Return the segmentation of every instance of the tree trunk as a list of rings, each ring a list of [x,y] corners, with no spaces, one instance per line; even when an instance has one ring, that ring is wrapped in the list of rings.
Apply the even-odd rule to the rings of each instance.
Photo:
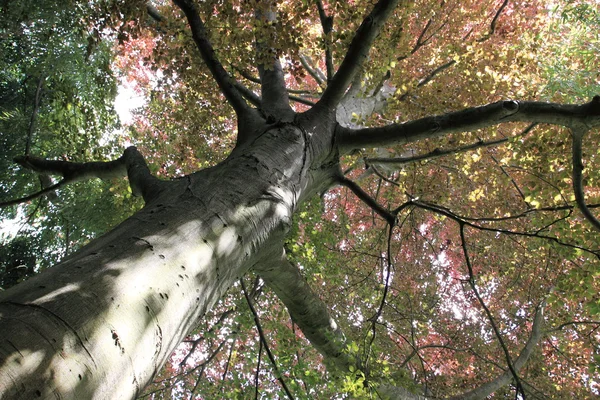
[[[315,160],[314,154],[324,154],[308,142],[308,131],[290,123],[263,128],[250,145],[235,150],[229,158],[219,165],[170,182],[151,198],[144,208],[105,235],[97,239],[53,268],[0,295],[0,397],[14,399],[52,398],[81,399],[133,398],[149,383],[178,344],[236,280],[254,265],[274,257],[281,257],[282,241],[291,222],[292,214],[301,199],[331,184],[331,168],[309,169]]]

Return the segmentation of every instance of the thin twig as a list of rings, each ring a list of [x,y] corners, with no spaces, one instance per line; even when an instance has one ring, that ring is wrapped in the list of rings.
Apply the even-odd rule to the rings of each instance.
[[[533,233],[529,232],[522,232],[483,226],[470,222],[467,218],[457,215],[447,208],[413,199],[403,204],[392,212],[396,213],[401,209],[411,205],[419,207],[447,217],[457,222],[476,229],[489,232],[493,232],[508,235],[530,237],[547,240],[568,248],[578,249],[593,255],[600,259],[600,252],[597,250],[593,250],[577,245],[564,242],[555,237],[542,235],[538,232]]]
[[[249,295],[244,282],[243,278],[240,278],[240,281],[243,293],[245,297],[250,310],[253,315],[256,327],[258,331],[260,340],[265,349],[266,352],[275,372],[277,380],[279,381],[286,394],[289,399],[293,400],[294,398],[286,384],[280,372],[275,359],[269,347],[257,312]]]
[[[390,158],[366,158],[365,162],[369,164],[391,164],[398,165],[420,161],[433,159],[449,155],[465,152],[483,147],[497,146],[507,142],[510,138],[503,138],[496,140],[487,142],[481,141],[468,145],[453,149],[445,150],[436,149],[428,153],[412,157]]]
[[[30,120],[28,134],[26,142],[25,151],[26,156],[30,154],[32,139],[35,127],[35,123],[37,116],[40,104],[41,95],[42,89],[43,84],[45,80],[45,75],[42,73],[39,79],[35,95],[35,99],[34,106]]]
[[[261,365],[261,360],[263,348],[263,341],[259,339],[258,361],[257,362],[255,377],[255,400],[258,400],[259,390],[259,377]]]
[[[69,181],[65,179],[63,179],[57,183],[53,185],[43,189],[35,193],[21,198],[15,199],[0,203],[0,208],[2,208],[10,206],[24,203],[42,196],[59,188]]]
[[[525,397],[525,393],[516,370],[515,370],[511,356],[499,330],[491,313],[481,296],[476,286],[474,273],[468,252],[464,231],[465,223],[459,223],[461,243],[468,271],[469,277],[468,282],[480,305],[483,309],[489,321],[501,347],[504,353],[508,367],[514,379],[517,392],[517,394],[521,393],[523,400]]]

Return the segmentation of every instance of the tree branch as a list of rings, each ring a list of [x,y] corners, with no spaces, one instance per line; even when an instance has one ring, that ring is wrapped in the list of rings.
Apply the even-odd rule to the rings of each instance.
[[[318,68],[313,68],[315,67],[311,66],[307,57],[303,55],[300,55],[300,61],[302,65],[309,75],[313,77],[319,86],[323,85],[326,79]]]
[[[334,74],[333,59],[331,49],[331,34],[333,27],[333,16],[327,16],[325,12],[323,4],[321,0],[316,0],[315,2],[317,6],[319,14],[320,20],[322,26],[325,45],[325,55],[326,65],[327,81],[330,81]]]
[[[600,222],[591,212],[586,204],[583,185],[582,140],[587,130],[583,127],[577,127],[572,129],[572,174],[573,188],[577,205],[584,216],[596,229],[600,231]]]
[[[17,199],[15,199],[0,203],[0,208],[2,208],[27,202],[47,194],[56,190],[68,182],[64,179],[57,183],[48,187],[44,188],[41,190],[33,194]]]
[[[131,146],[125,150],[123,155],[116,160],[105,162],[89,162],[83,163],[42,159],[37,157],[29,156],[16,157],[14,161],[26,168],[40,173],[63,176],[63,180],[57,184],[50,187],[55,189],[67,183],[76,182],[93,178],[108,179],[128,176],[133,195],[144,197],[146,203],[160,192],[163,182],[152,175],[143,157],[135,147]],[[44,189],[40,195],[51,191]]]
[[[237,82],[236,81],[235,86],[246,99],[257,107],[261,107],[262,103],[261,97],[257,95],[251,90]],[[301,96],[289,95],[289,100],[293,101],[310,106],[312,106],[316,103]]]
[[[337,143],[341,153],[348,153],[356,149],[367,147],[382,147],[412,142],[428,138],[440,137],[450,133],[471,131],[506,122],[518,122],[545,123],[570,127],[577,124],[583,124],[589,129],[600,125],[600,96],[595,96],[591,102],[580,105],[563,104],[540,102],[502,101],[436,116],[427,117],[399,124],[392,124],[384,127],[355,129],[346,128],[338,125],[336,132]]]
[[[479,148],[484,147],[497,146],[506,142],[510,139],[508,138],[505,138],[487,142],[481,140],[475,143],[453,149],[445,150],[435,149],[428,153],[412,157],[386,158],[365,158],[365,163],[368,167],[372,164],[387,165],[391,164],[397,166],[404,164],[425,160],[430,160],[452,154],[455,154],[465,152]]]
[[[517,373],[526,363],[532,354],[535,348],[543,336],[543,326],[544,322],[543,313],[545,304],[543,302],[536,310],[531,332],[530,336],[526,344],[512,365]],[[510,383],[513,377],[513,371],[507,370],[496,378],[467,393],[452,398],[451,400],[473,400],[484,399],[502,387]]]
[[[508,349],[493,317],[490,310],[481,296],[475,282],[475,277],[468,251],[464,230],[465,224],[460,222],[460,232],[461,244],[467,267],[469,276],[468,282],[479,303],[484,311],[494,332],[500,346],[504,353],[507,365],[510,372],[510,376],[514,379],[517,392],[516,397],[520,394],[524,397],[525,395],[524,390]]]
[[[327,306],[312,290],[296,266],[295,266],[282,255],[281,259],[261,265],[257,265],[253,268],[284,304],[288,310],[292,319],[302,331],[304,335],[311,343],[325,358],[325,362],[340,371],[347,372],[352,365],[358,371],[360,367],[360,361],[348,353],[346,339],[339,327],[330,315]]]
[[[235,82],[234,85],[236,88],[242,95],[245,98],[251,103],[257,107],[260,107],[262,103],[261,97],[257,95],[251,90],[238,82]]]
[[[519,236],[543,239],[571,249],[578,249],[584,252],[589,253],[600,259],[600,251],[591,249],[581,246],[563,241],[556,237],[541,234],[541,229],[534,232],[522,231],[516,231],[507,229],[491,227],[477,224],[470,221],[487,221],[492,219],[483,219],[467,218],[456,214],[444,207],[416,200],[410,200],[392,212],[397,213],[400,207],[404,208],[411,205],[428,210],[440,215],[445,216],[456,222],[473,228],[482,231],[498,233],[511,236]],[[494,219],[493,221],[501,221],[512,217]],[[520,215],[525,215],[529,212],[525,212]],[[559,220],[565,219],[564,217],[557,219]]]
[[[495,32],[497,21],[505,7],[508,5],[509,0],[504,0],[503,4],[500,7],[496,13],[490,25],[490,29],[488,33],[482,37],[477,40],[478,42],[482,42],[486,40],[494,34]]]
[[[524,366],[532,354],[540,340],[544,335],[543,328],[544,320],[543,316],[544,304],[543,302],[536,310],[530,336],[521,352],[514,362],[514,367],[517,372]],[[478,400],[485,399],[499,389],[509,384],[513,377],[511,371],[507,370],[494,379],[485,383],[478,387],[465,393],[450,398],[447,400]],[[433,398],[408,392],[406,389],[385,384],[378,387],[378,392],[384,398],[410,400],[433,400]]]
[[[163,22],[164,20],[163,16],[160,13],[156,7],[155,8],[149,0],[146,4],[146,10],[149,16],[157,22]]]
[[[371,47],[385,22],[391,15],[399,0],[379,0],[369,15],[363,21],[358,29],[338,70],[329,83],[321,98],[314,107],[315,112],[335,108],[348,88],[357,72],[361,69],[363,64],[367,58]]]
[[[45,75],[42,73],[39,78],[38,83],[36,90],[34,103],[34,107],[32,111],[28,132],[25,149],[25,155],[29,155],[30,153],[32,139],[35,128],[35,124],[40,104],[42,90],[45,79]]]
[[[278,57],[276,49],[265,47],[266,37],[256,37],[256,49],[259,61],[258,65],[261,87],[262,111],[268,118],[280,120],[281,119],[290,119],[294,113],[289,104],[289,99],[285,83],[285,79],[282,67]],[[255,18],[268,28],[263,33],[267,33],[272,36],[277,33],[268,29],[276,22],[277,16],[274,3],[268,1],[266,2],[258,3],[255,12]]]
[[[314,106],[316,103],[301,96],[290,95],[289,98],[292,101],[310,106]]]
[[[451,60],[447,62],[436,68],[420,80],[416,86],[416,88],[422,87],[431,81],[439,74],[445,70],[456,64],[456,60]],[[402,101],[410,95],[409,90],[398,97],[398,100]]]
[[[377,201],[372,198],[358,185],[356,183],[340,174],[336,179],[339,184],[348,188],[361,200],[383,218],[392,228],[395,224],[396,218],[397,213],[389,211],[382,207]]]
[[[234,67],[240,74],[244,78],[254,83],[260,84],[261,81],[260,78],[255,77],[246,71],[238,68],[234,66]],[[309,90],[287,89],[288,94],[295,94],[306,95],[314,98],[319,96]],[[236,87],[243,86],[241,83],[236,82]]]
[[[172,0],[184,13],[190,26],[193,38],[200,52],[202,57],[225,97],[239,117],[250,114],[252,109],[247,105],[242,96],[235,87],[233,78],[227,73],[218,59],[212,46],[208,39],[204,24],[199,15],[196,7],[191,0]]]
[[[261,83],[260,78],[254,76],[249,72],[241,68],[234,66],[232,67],[244,78],[254,83],[259,84]]]
[[[294,398],[286,384],[280,372],[275,359],[269,347],[260,322],[260,319],[246,288],[243,278],[241,278],[240,281],[243,292],[250,310],[253,315],[254,319],[259,335],[260,340],[274,369],[277,378],[289,399],[293,400]]]

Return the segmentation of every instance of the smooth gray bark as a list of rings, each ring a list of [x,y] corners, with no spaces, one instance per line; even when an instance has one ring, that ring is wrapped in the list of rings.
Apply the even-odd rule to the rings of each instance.
[[[287,124],[266,128],[251,145],[236,151],[223,163],[172,182],[140,211],[107,234],[93,242],[51,269],[0,295],[0,397],[14,399],[50,398],[79,399],[133,398],[145,387],[183,338],[236,280],[255,264],[262,264],[281,253],[283,240],[298,202],[329,182],[327,168],[309,170],[313,162],[305,128]]]

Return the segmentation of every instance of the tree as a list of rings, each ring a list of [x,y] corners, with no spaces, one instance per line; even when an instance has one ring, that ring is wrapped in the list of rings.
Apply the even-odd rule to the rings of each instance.
[[[600,96],[586,102],[572,98],[544,101],[561,94],[543,92],[542,76],[553,69],[535,61],[556,49],[557,38],[547,37],[554,14],[545,14],[545,3],[419,2],[404,4],[391,0],[366,3],[250,2],[211,3],[174,0],[172,4],[144,7],[153,22],[139,16],[140,4],[100,3],[126,21],[104,39],[119,41],[123,49],[143,41],[155,47],[146,58],[163,78],[148,83],[152,99],[130,136],[141,148],[129,147],[112,161],[56,160],[34,156],[29,150],[14,159],[23,168],[62,179],[52,189],[92,178],[108,180],[127,176],[132,193],[143,198],[145,206],[105,234],[34,277],[0,294],[0,387],[9,398],[133,398],[140,395],[203,316],[217,308],[216,324],[233,323],[215,337],[208,328],[199,339],[187,338],[189,351],[203,346],[209,357],[201,364],[196,354],[175,359],[197,361],[198,380],[188,381],[189,371],[162,389],[197,393],[206,366],[227,346],[232,350],[222,360],[227,377],[237,334],[248,322],[230,318],[237,304],[218,303],[230,288],[242,294],[258,330],[258,340],[238,339],[250,349],[257,349],[257,375],[226,395],[207,387],[204,396],[240,397],[251,384],[272,396],[311,397],[315,391],[357,397],[484,399],[488,396],[581,397],[597,391],[599,378],[591,357],[597,346],[598,282],[597,220],[594,213],[598,173],[583,168],[583,158],[593,163],[599,139],[592,134],[600,125]],[[196,158],[210,151],[208,144],[226,143],[236,133],[233,147],[224,159],[207,167]],[[274,328],[275,316],[259,315],[256,302],[279,299],[270,309],[292,329]],[[279,386],[260,382],[262,351],[267,354]],[[579,65],[593,65],[595,55],[584,51],[566,56]],[[305,337],[320,354],[290,352]],[[115,27],[102,11],[93,11],[96,26]],[[140,75],[140,64],[122,61],[122,69]],[[250,272],[259,275],[250,291],[243,278]],[[9,206],[47,193],[48,189],[2,205]],[[577,17],[578,39],[591,33]],[[502,99],[510,94],[539,99],[535,101]],[[594,76],[584,75],[580,87],[594,85]],[[572,171],[567,167],[569,146],[573,156]],[[105,32],[96,28],[93,43]],[[328,371],[318,371],[321,358]],[[315,378],[327,374],[331,383]],[[231,109],[237,124],[231,127]]]

